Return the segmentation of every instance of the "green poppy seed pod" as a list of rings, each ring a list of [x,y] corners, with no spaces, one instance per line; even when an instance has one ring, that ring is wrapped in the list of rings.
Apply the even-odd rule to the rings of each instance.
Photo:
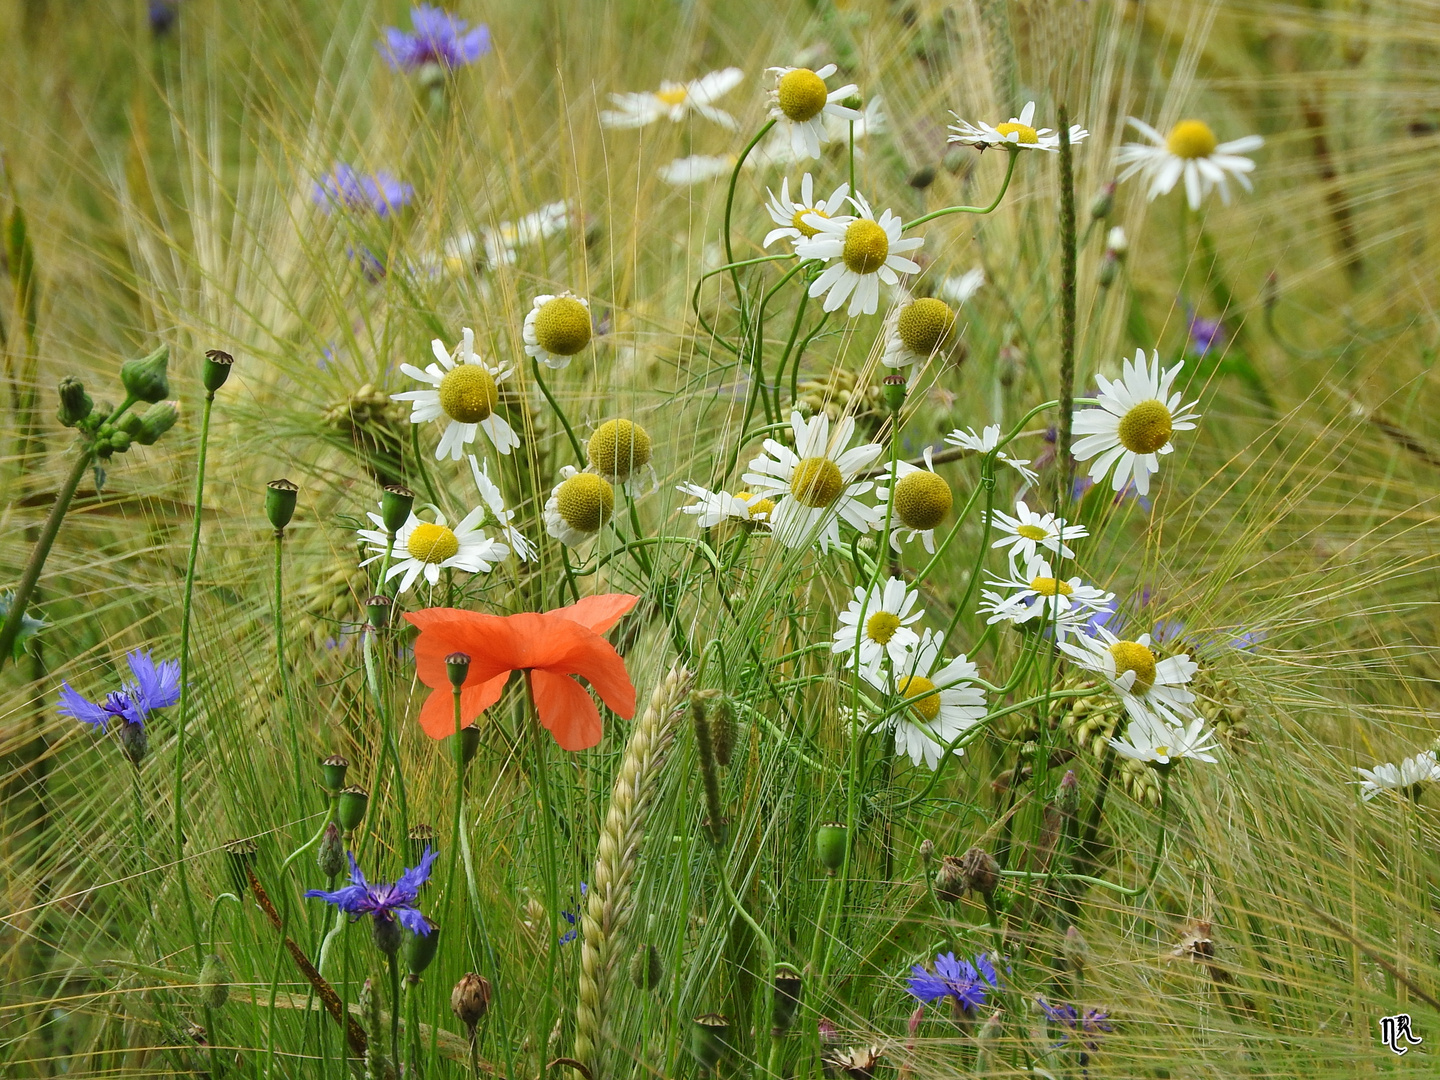
[[[1095,198],[1091,206],[1091,217],[1098,220],[1106,220],[1114,210],[1114,198],[1117,185],[1113,180],[1105,184]]]
[[[208,1009],[217,1010],[224,1006],[228,999],[231,976],[227,966],[221,957],[211,953],[204,960],[197,984],[200,991],[202,1004]]]
[[[343,839],[338,825],[332,821],[326,824],[317,852],[316,863],[321,873],[326,877],[332,879],[344,872],[346,864]]]
[[[402,928],[397,919],[377,913],[372,916],[372,940],[377,950],[388,957],[397,955],[403,941]]]
[[[831,822],[820,825],[816,832],[816,853],[821,864],[832,877],[843,865],[847,842],[847,826],[842,823]]]
[[[366,600],[367,619],[371,627],[377,630],[384,629],[389,623],[393,606],[393,602],[390,597],[383,595],[375,595]]]
[[[468,654],[460,652],[455,652],[446,656],[445,660],[447,676],[453,688],[459,690],[465,682],[471,660]]]
[[[457,983],[452,991],[451,1002],[452,1013],[467,1026],[470,1038],[473,1042],[478,1024],[484,1019],[490,1009],[492,998],[491,986],[487,978],[473,972],[464,975]]]
[[[344,787],[347,773],[350,763],[344,756],[337,754],[323,759],[320,763],[324,787],[329,791],[337,792]]]
[[[73,427],[90,416],[94,406],[92,398],[86,393],[83,383],[72,376],[67,376],[59,383],[58,392],[60,402],[56,417],[63,426]]]
[[[162,345],[144,358],[127,360],[122,364],[120,376],[122,384],[129,395],[136,400],[151,403],[160,402],[169,396],[167,371],[170,349],[168,345]]]
[[[891,374],[884,377],[882,381],[882,392],[887,406],[892,413],[898,413],[903,405],[907,395],[906,377],[899,374]]]
[[[799,971],[787,964],[777,964],[774,975],[774,1001],[772,1015],[772,1026],[775,1032],[782,1033],[788,1030],[792,1026],[800,1005],[803,988],[803,978]]]
[[[480,732],[478,726],[474,723],[462,729],[460,735],[461,757],[462,764],[467,765],[475,758],[480,742]]]
[[[966,888],[976,891],[987,897],[993,895],[1000,879],[1000,867],[994,857],[980,847],[971,847],[961,859],[961,868]]]
[[[339,793],[337,804],[338,819],[343,830],[348,833],[354,831],[364,819],[368,804],[368,793],[364,788],[352,785],[344,788]]]
[[[213,394],[223,386],[229,377],[234,360],[233,355],[217,348],[206,351],[202,374],[203,384],[207,392]]]
[[[941,865],[934,878],[934,886],[937,899],[947,904],[956,904],[962,898],[967,889],[961,858],[946,855],[942,858]]]
[[[629,969],[632,982],[638,989],[648,991],[658,990],[664,982],[664,970],[659,952],[653,945],[645,944],[637,949],[631,960]]]
[[[179,416],[179,403],[174,401],[163,401],[152,405],[139,419],[139,423],[133,434],[134,440],[142,445],[152,445],[174,426]]]
[[[714,1070],[728,1050],[728,1040],[730,1025],[728,1019],[723,1015],[711,1013],[695,1017],[692,1024],[691,1051],[694,1058],[703,1069]]]
[[[128,760],[138,768],[143,761],[148,752],[148,737],[143,725],[126,721],[119,726],[118,738],[121,749]]]
[[[422,858],[426,849],[436,847],[435,840],[435,830],[430,824],[419,823],[410,827],[407,834],[407,841],[410,857],[409,861],[410,865],[418,864]]]
[[[298,486],[287,479],[282,478],[267,482],[265,497],[265,514],[276,534],[283,532],[290,522],[296,507],[298,496]]]
[[[936,166],[926,165],[915,171],[908,179],[907,184],[917,190],[924,190],[933,184],[937,174]]]
[[[253,867],[258,854],[258,846],[254,840],[247,838],[241,838],[224,844],[223,849],[225,853],[227,868],[232,885],[237,895],[244,896],[250,891],[249,872]]]
[[[408,973],[409,984],[415,984],[437,955],[440,936],[440,927],[427,917],[426,922],[430,929],[428,934],[409,934],[405,943],[405,956]]]
[[[382,489],[381,510],[382,523],[386,532],[393,535],[399,531],[408,521],[415,499],[415,493],[402,485],[387,485]]]

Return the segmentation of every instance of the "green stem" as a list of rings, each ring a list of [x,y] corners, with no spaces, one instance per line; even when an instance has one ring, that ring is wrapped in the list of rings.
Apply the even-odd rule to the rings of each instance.
[[[452,912],[455,908],[455,879],[460,842],[461,816],[463,803],[465,768],[462,739],[461,687],[452,687],[454,731],[452,749],[455,772],[456,790],[453,813],[449,863],[446,880],[446,901]],[[457,932],[455,940],[463,940]],[[456,933],[457,928],[450,933]]]
[[[905,224],[902,229],[906,231],[935,219],[957,213],[988,214],[997,208],[1007,191],[1013,175],[1019,151],[1006,151],[1009,159],[1005,176],[1000,190],[990,205],[985,207],[959,206],[945,208],[932,212]]]
[[[416,470],[420,473],[422,482],[432,504],[438,508],[442,505],[428,471],[419,441],[419,425],[411,424],[411,442],[415,460]]]
[[[525,669],[526,696],[531,717],[531,742],[534,753],[535,778],[541,816],[548,923],[547,968],[543,997],[545,1007],[536,1010],[536,1018],[541,1022],[536,1034],[540,1048],[540,1080],[545,1080],[547,1073],[547,1055],[544,1050],[550,1029],[549,1011],[556,974],[559,908],[558,895],[558,873],[553,831],[553,821],[545,760],[546,729],[541,725],[533,691],[531,672]]]
[[[1077,308],[1076,259],[1076,213],[1073,174],[1073,154],[1069,136],[1069,118],[1066,105],[1059,105],[1057,122],[1059,139],[1061,214],[1061,299],[1060,412],[1056,450],[1058,491],[1055,505],[1061,509],[1071,497],[1073,466],[1071,451],[1075,364]]]
[[[399,1051],[399,1026],[401,1009],[400,992],[400,979],[397,954],[391,953],[388,957],[390,980],[390,1036],[391,1060],[398,1073],[402,1061]]]
[[[731,224],[734,198],[739,176],[745,161],[758,143],[774,127],[776,120],[770,119],[761,128],[742,151],[737,160],[728,184],[723,225],[723,235],[727,264],[735,264],[731,237]],[[739,300],[741,291],[738,275],[733,268],[731,272],[732,280]]]
[[[532,357],[532,372],[537,383],[547,401],[561,422],[576,458],[579,468],[584,469],[588,463],[587,457],[578,440],[566,415],[552,394],[541,374],[539,362]]]
[[[294,699],[285,654],[285,638],[283,610],[283,546],[284,534],[282,529],[274,532],[274,618],[276,661],[287,718],[295,778],[295,788],[298,798],[304,800],[305,792],[301,767]]]

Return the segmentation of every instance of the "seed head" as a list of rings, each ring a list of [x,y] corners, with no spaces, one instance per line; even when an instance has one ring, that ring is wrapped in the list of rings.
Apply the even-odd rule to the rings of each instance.
[[[202,374],[202,382],[207,392],[213,394],[221,388],[229,378],[234,362],[233,356],[224,350],[212,349],[206,351]]]
[[[537,343],[548,353],[559,356],[572,356],[580,352],[591,340],[593,329],[589,308],[574,296],[557,296],[544,303],[536,314],[533,325]]]
[[[614,507],[614,490],[610,483],[598,475],[581,472],[569,477],[560,486],[556,495],[558,513],[570,527],[580,532],[595,533],[611,518]]]
[[[298,486],[287,479],[282,478],[268,482],[266,486],[265,503],[266,516],[276,533],[281,533],[288,526],[296,507],[298,496]]]
[[[906,527],[922,532],[934,529],[944,521],[953,507],[953,495],[947,481],[936,473],[928,470],[916,470],[900,478],[896,484],[894,509],[897,515]]]
[[[477,1026],[485,1017],[491,1006],[491,985],[488,979],[474,972],[463,975],[453,989],[451,997],[451,1008],[455,1016],[467,1026],[470,1039],[474,1040]]]
[[[652,440],[643,427],[627,419],[611,419],[601,424],[592,435],[587,446],[588,459],[591,467],[602,476],[614,482],[622,482],[651,462]]]
[[[976,891],[987,897],[993,895],[1000,879],[1000,868],[998,863],[988,852],[978,847],[971,847],[959,861],[965,889]]]

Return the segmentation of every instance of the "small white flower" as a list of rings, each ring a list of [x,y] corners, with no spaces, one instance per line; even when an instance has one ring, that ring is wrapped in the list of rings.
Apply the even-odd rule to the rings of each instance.
[[[698,525],[703,528],[711,528],[726,520],[735,520],[747,525],[758,525],[767,523],[774,506],[773,500],[743,491],[733,495],[723,491],[715,492],[696,484],[687,482],[677,485],[677,490],[698,499],[697,503],[682,508],[683,512],[696,516]]]
[[[831,263],[810,286],[809,295],[813,298],[825,295],[823,311],[836,311],[850,298],[848,315],[873,314],[878,308],[881,281],[891,286],[899,283],[899,274],[919,273],[920,266],[902,255],[923,246],[922,237],[901,238],[902,220],[887,208],[877,220],[865,199],[857,194],[849,199],[859,214],[826,219],[813,214],[805,218],[806,223],[817,230],[816,236],[796,243],[796,253],[802,260],[816,259]]]
[[[431,388],[390,395],[393,401],[412,401],[411,423],[419,423],[445,418],[447,422],[436,450],[436,459],[460,460],[466,447],[482,429],[500,454],[507,455],[520,444],[518,437],[505,419],[496,412],[499,396],[498,384],[510,376],[514,369],[488,365],[475,351],[473,330],[463,328],[461,341],[453,353],[447,351],[441,339],[432,340],[432,351],[437,361],[423,369],[402,362],[401,371]]]
[[[1030,510],[1024,501],[1017,501],[1015,518],[997,510],[992,512],[991,525],[1003,534],[992,544],[993,548],[1008,547],[1012,563],[1022,559],[1026,563],[1037,558],[1042,548],[1065,558],[1074,558],[1075,553],[1065,542],[1089,536],[1085,526],[1070,525],[1063,519],[1051,513],[1037,514]]]
[[[788,188],[788,178],[783,179],[781,192],[778,197],[771,191],[767,210],[778,227],[767,233],[762,246],[767,248],[777,239],[789,239],[794,243],[814,237],[820,230],[804,221],[805,215],[814,215],[823,218],[834,218],[846,205],[849,188],[844,182],[826,199],[815,202],[813,178],[808,172],[802,176],[799,202],[791,201]]]
[[[452,238],[444,244],[441,259],[443,266],[452,273],[465,273],[472,269],[481,253],[488,268],[511,265],[517,260],[518,249],[538,243],[567,229],[571,214],[570,205],[563,200],[545,205],[514,222],[502,222],[493,227],[488,226]]]
[[[575,547],[597,536],[614,514],[614,490],[607,480],[591,472],[582,472],[574,466],[563,466],[560,471],[560,480],[552,490],[543,510],[547,533],[568,546]]]
[[[886,680],[879,668],[863,670],[862,674],[879,689],[895,693],[906,699],[907,707],[892,717],[889,725],[894,733],[897,754],[906,754],[917,767],[923,764],[934,771],[949,748],[963,733],[984,719],[986,711],[984,692],[972,682],[978,678],[978,668],[962,654],[948,663],[942,659],[943,637],[927,628],[903,667]],[[957,756],[963,755],[964,748],[956,746],[952,753]]]
[[[1398,765],[1386,763],[1377,766],[1373,769],[1354,768],[1363,778],[1359,783],[1363,799],[1368,802],[1386,790],[1402,792],[1426,782],[1440,782],[1440,767],[1435,752],[1427,750],[1404,760]]]
[[[662,181],[673,186],[691,186],[732,174],[737,160],[736,155],[692,155],[677,159],[659,168],[656,173]]]
[[[977,610],[991,615],[987,622],[991,624],[1003,621],[1019,624],[1037,620],[1043,625],[1054,625],[1058,635],[1078,631],[1096,611],[1101,610],[1114,599],[1113,595],[1086,584],[1078,576],[1066,580],[1056,578],[1049,563],[1043,558],[1028,559],[1023,573],[1012,563],[1009,577],[990,577],[989,584],[1010,590],[1009,595],[982,589],[983,601]]]
[[[1213,763],[1217,760],[1209,751],[1214,750],[1213,733],[1204,731],[1204,719],[1196,718],[1187,723],[1173,724],[1154,716],[1131,719],[1124,739],[1111,738],[1108,743],[1121,756],[1144,763],[1165,767],[1186,758]]]
[[[940,296],[957,307],[966,303],[985,285],[986,277],[983,268],[977,266],[958,276],[948,276],[942,280],[938,291]]]
[[[1217,187],[1225,204],[1230,202],[1227,180],[1232,177],[1248,191],[1253,189],[1248,176],[1255,163],[1242,155],[1263,146],[1263,137],[1253,135],[1220,144],[1211,128],[1203,121],[1191,119],[1179,121],[1164,137],[1153,127],[1133,117],[1129,121],[1149,144],[1124,143],[1116,152],[1116,163],[1125,167],[1117,179],[1123,181],[1140,172],[1149,183],[1148,199],[1152,200],[1171,191],[1183,176],[1189,207],[1198,211],[1205,196]]]
[[[949,142],[967,144],[982,147],[1002,146],[1009,150],[1038,150],[1058,152],[1060,145],[1059,134],[1047,128],[1034,128],[1035,102],[1031,101],[1022,110],[1019,117],[1013,117],[1007,122],[992,126],[982,121],[976,126],[952,113],[958,123],[950,127]],[[1069,131],[1069,141],[1073,145],[1087,138],[1089,132],[1075,124]]]
[[[1148,495],[1150,476],[1159,470],[1158,456],[1173,453],[1172,434],[1177,431],[1193,430],[1200,414],[1192,412],[1195,402],[1183,406],[1181,393],[1170,394],[1170,388],[1183,363],[1162,372],[1157,350],[1148,366],[1143,349],[1137,349],[1134,360],[1123,363],[1122,378],[1113,382],[1097,374],[1099,408],[1077,410],[1073,415],[1073,431],[1079,437],[1073,447],[1074,458],[1081,462],[1095,458],[1088,474],[1098,485],[1113,468],[1112,490],[1120,493],[1133,476],[1135,488],[1141,497]]]
[[[551,369],[562,369],[591,341],[593,330],[588,300],[566,293],[558,295],[538,295],[524,321],[522,334],[525,353]]]
[[[890,544],[895,551],[901,551],[902,537],[906,543],[919,537],[929,555],[935,554],[934,533],[953,507],[953,495],[947,482],[934,471],[932,447],[927,446],[923,453],[925,469],[904,461],[896,461],[896,489],[891,523]],[[887,476],[877,483],[876,496],[880,502],[875,511],[882,528],[890,495]]]
[[[1122,226],[1114,226],[1107,233],[1106,250],[1117,256],[1123,255],[1129,250],[1128,238]]]
[[[609,96],[618,108],[600,112],[600,121],[603,126],[615,128],[638,128],[663,118],[676,122],[684,120],[692,111],[718,125],[734,130],[739,126],[732,115],[714,106],[713,102],[730,91],[743,80],[743,71],[734,66],[709,73],[698,79],[683,83],[663,81],[658,91],[613,93]]]
[[[751,460],[743,479],[755,493],[776,503],[770,515],[772,534],[786,546],[796,548],[816,543],[822,553],[841,544],[839,525],[841,520],[863,533],[877,526],[874,508],[860,499],[874,488],[873,482],[856,480],[857,475],[873,463],[884,449],[876,444],[865,444],[846,450],[856,428],[853,417],[841,418],[831,439],[828,417],[822,411],[807,422],[797,410],[790,417],[795,443],[795,451],[773,439],[765,439],[763,453]]]
[[[778,128],[788,128],[791,151],[798,158],[820,158],[820,145],[831,137],[826,129],[827,117],[833,116],[847,121],[860,119],[863,114],[839,103],[859,91],[857,86],[850,83],[831,92],[824,81],[838,70],[836,65],[831,64],[818,69],[775,67],[767,70],[776,77],[776,83],[769,95],[771,117],[775,119]]]
[[[948,434],[944,441],[948,444],[980,454],[987,454],[994,450],[999,443],[1000,437],[1000,425],[988,425],[979,436],[970,428],[962,430],[957,428]],[[1031,462],[1027,459],[1016,459],[1002,451],[997,455],[997,459],[1019,472],[1029,485],[1036,483],[1038,478],[1036,473],[1028,467]]]
[[[395,535],[394,554],[406,556],[391,564],[385,576],[387,580],[403,574],[398,593],[407,593],[418,577],[422,575],[431,586],[437,585],[441,569],[458,569],[473,573],[486,573],[510,554],[510,549],[499,541],[488,538],[481,527],[486,512],[483,506],[469,512],[453,530],[437,509],[434,523],[424,521],[412,513]],[[357,530],[358,536],[369,544],[373,555],[359,565],[364,566],[382,559],[387,548],[387,537],[382,516],[371,511],[368,516],[377,528]]]
[[[850,654],[847,665],[857,672],[879,667],[887,655],[894,670],[905,670],[910,650],[919,643],[920,637],[909,627],[923,616],[923,610],[914,610],[919,594],[902,579],[892,577],[868,590],[858,585],[854,590],[854,598],[839,616],[839,623],[831,647],[834,654]]]
[[[521,561],[530,561],[537,557],[538,549],[513,523],[515,513],[505,507],[503,494],[500,487],[488,477],[488,466],[481,466],[474,455],[467,455],[475,484],[483,502],[503,539]]]
[[[1185,653],[1159,660],[1151,649],[1150,635],[1145,634],[1133,641],[1121,640],[1104,627],[1097,627],[1098,637],[1078,634],[1073,642],[1062,639],[1056,644],[1083,668],[1101,675],[1120,699],[1128,714],[1136,721],[1154,717],[1170,726],[1192,716],[1194,696],[1185,686],[1198,668]]]

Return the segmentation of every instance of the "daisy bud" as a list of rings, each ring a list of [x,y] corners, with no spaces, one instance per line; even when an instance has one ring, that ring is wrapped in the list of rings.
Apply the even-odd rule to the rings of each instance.
[[[612,419],[602,423],[592,435],[587,445],[587,455],[590,466],[601,476],[612,482],[623,482],[650,463],[653,447],[651,438],[644,428],[627,419]]]
[[[471,659],[469,655],[461,652],[455,652],[445,657],[447,676],[453,688],[458,690],[464,685]]]
[[[664,973],[662,962],[658,950],[652,945],[646,944],[638,948],[631,960],[629,970],[632,982],[638,989],[650,991],[659,989],[663,983]]]
[[[941,859],[941,866],[934,877],[934,886],[937,899],[947,904],[957,904],[967,890],[961,861],[958,857],[946,855]]]
[[[229,987],[231,976],[227,966],[220,956],[212,954],[207,956],[203,962],[197,985],[200,991],[202,1004],[208,1009],[217,1010],[224,1006],[228,999]]]
[[[858,93],[847,96],[842,102],[845,107],[856,110],[862,110],[864,106],[862,97]]]
[[[92,398],[86,392],[82,382],[72,376],[66,376],[60,383],[58,389],[60,403],[56,418],[63,426],[74,427],[81,421],[89,417],[94,407]]]
[[[829,875],[833,876],[843,865],[847,841],[847,828],[845,824],[833,822],[820,825],[816,832],[816,850],[819,861]]]
[[[337,805],[338,819],[343,830],[347,833],[353,832],[363,820],[368,806],[368,793],[364,788],[352,785],[340,790]]]
[[[136,400],[151,403],[162,401],[169,396],[167,369],[170,352],[169,345],[162,345],[150,354],[142,358],[127,360],[122,364],[120,376],[122,384],[129,395]]]
[[[296,507],[298,495],[298,486],[287,479],[282,478],[268,482],[266,486],[265,503],[266,516],[278,536],[290,522]]]
[[[350,763],[344,756],[336,754],[323,759],[320,763],[322,773],[323,785],[328,791],[337,792],[345,786],[346,774]]]
[[[926,165],[914,172],[909,178],[907,182],[911,187],[920,190],[925,190],[933,183],[938,171],[933,165]]]
[[[205,389],[209,394],[213,394],[223,386],[229,377],[234,360],[233,355],[217,348],[206,351],[202,379]]]
[[[1078,975],[1082,975],[1089,962],[1089,952],[1088,945],[1076,927],[1072,925],[1068,928],[1062,944],[1062,954],[1070,970]]]
[[[417,864],[421,861],[427,848],[437,848],[434,828],[428,824],[420,823],[410,827],[407,836],[407,841],[410,854],[410,864]]]
[[[977,891],[988,898],[993,894],[999,882],[1000,870],[998,863],[989,853],[978,847],[971,847],[960,860],[960,866],[966,889]]]
[[[1103,186],[1091,205],[1091,214],[1094,219],[1101,220],[1108,219],[1114,208],[1114,198],[1117,185],[1113,180]]]
[[[224,844],[227,866],[234,891],[243,897],[250,889],[248,877],[258,855],[258,847],[254,840],[247,838],[241,838]]]
[[[728,1019],[723,1015],[711,1013],[695,1017],[692,1027],[691,1050],[693,1056],[702,1069],[713,1070],[722,1059],[727,1051],[730,1026]]]
[[[375,595],[366,600],[367,619],[371,627],[377,630],[383,629],[389,624],[393,601],[387,595]]]
[[[491,1004],[491,985],[486,978],[473,972],[464,975],[457,983],[452,991],[451,1002],[452,1013],[467,1026],[470,1039],[474,1040],[477,1026],[489,1011]]]
[[[899,374],[891,374],[884,377],[882,381],[882,392],[887,406],[892,413],[898,413],[903,405],[906,397],[906,377]]]
[[[429,927],[429,934],[408,934],[405,944],[405,953],[408,972],[407,981],[412,985],[418,983],[421,976],[434,959],[437,953],[440,934],[440,928],[435,922],[427,917],[426,921]]]
[[[408,488],[398,485],[387,485],[382,489],[381,514],[384,529],[389,535],[398,532],[408,520],[415,500],[415,493]]]
[[[316,856],[317,866],[323,875],[332,879],[344,872],[346,864],[343,841],[339,827],[332,821],[325,826]]]
[[[775,1032],[782,1033],[789,1030],[792,1025],[801,1001],[803,986],[803,979],[799,971],[787,964],[777,964],[774,976],[774,1002],[772,1016],[772,1026]]]
[[[372,918],[372,940],[377,949],[388,957],[397,955],[402,943],[402,928],[397,919],[376,913]]]

